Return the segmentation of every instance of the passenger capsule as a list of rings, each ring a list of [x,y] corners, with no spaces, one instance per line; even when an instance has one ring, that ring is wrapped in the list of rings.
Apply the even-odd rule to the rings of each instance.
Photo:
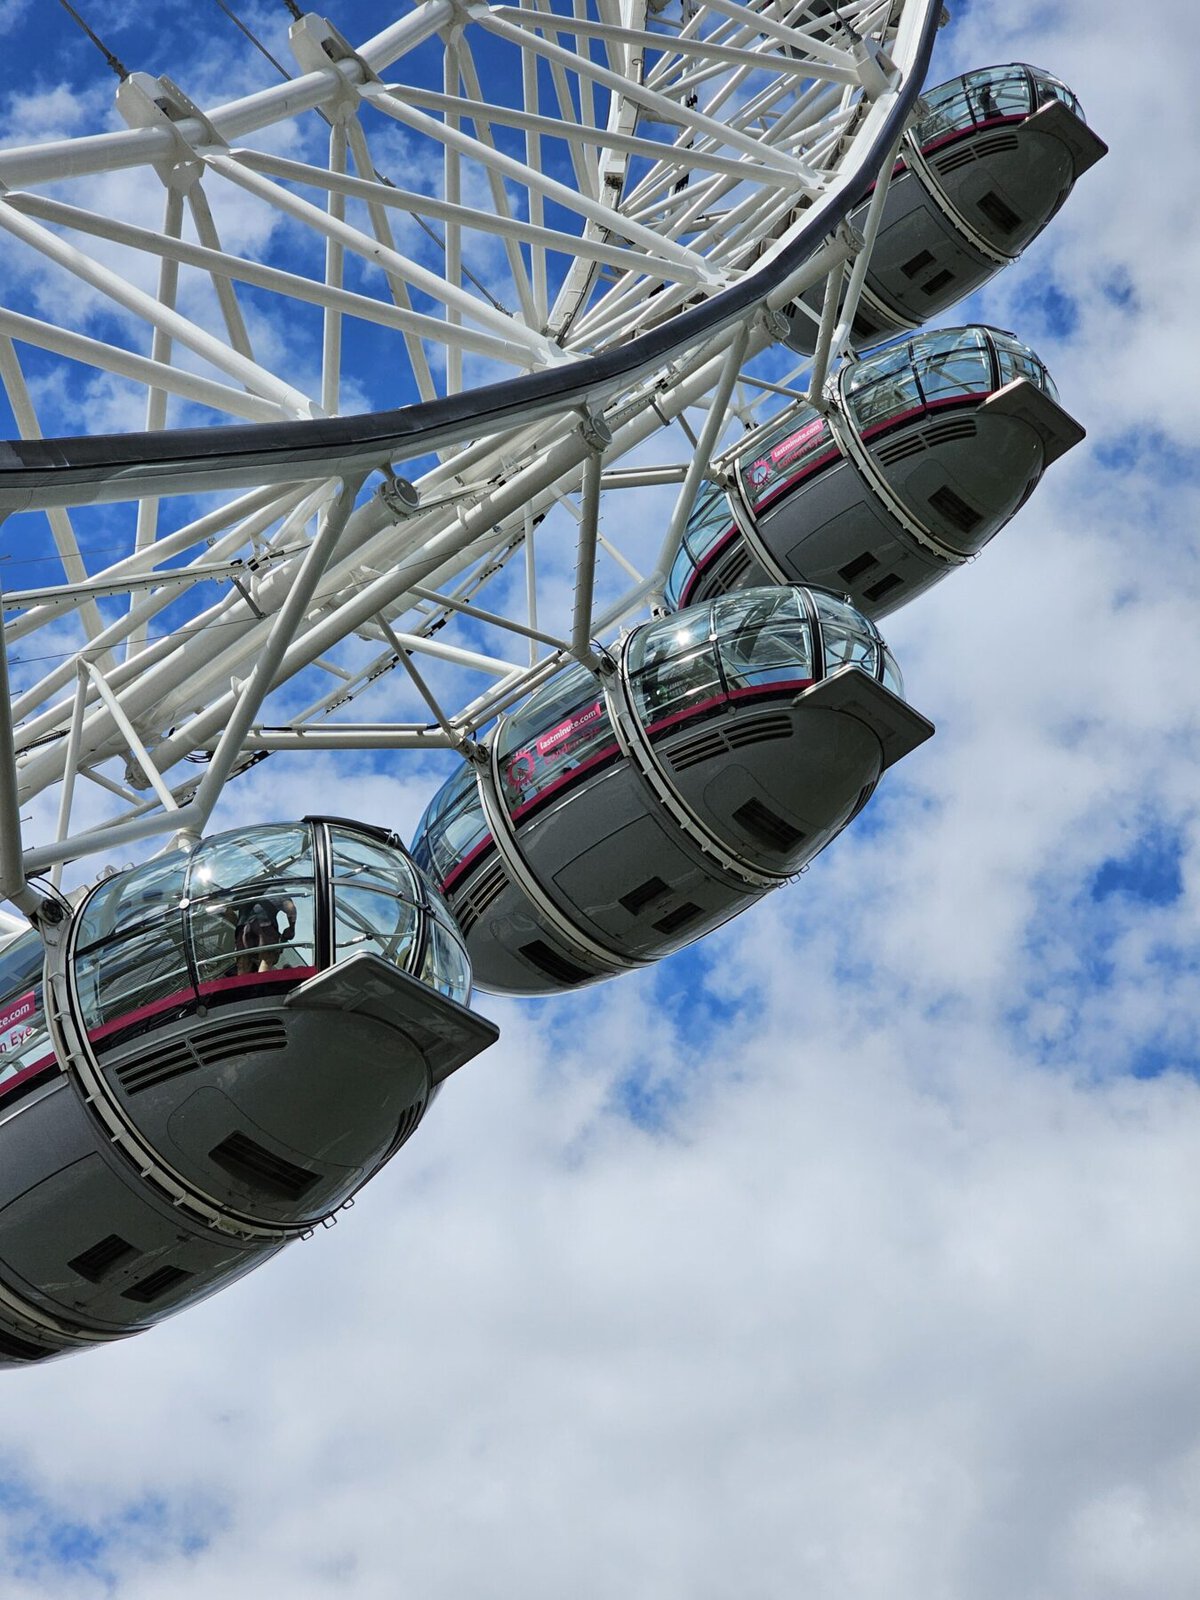
[[[1015,259],[1052,219],[1080,176],[1107,152],[1107,147],[1086,124],[1077,96],[1059,80],[1036,68],[1018,63],[976,70],[924,93],[925,114],[906,136],[888,191],[851,333],[852,343],[865,346],[921,325],[978,288]],[[814,290],[789,312],[792,348],[808,353],[814,349],[822,291]],[[852,224],[862,230],[870,199],[850,214]]]
[[[715,463],[714,477],[697,500],[666,585],[667,604],[680,608],[748,583],[802,582],[844,593],[863,612],[876,618],[900,606],[977,553],[1027,499],[1047,466],[1084,437],[1084,430],[1060,405],[1054,384],[1039,358],[1010,334],[977,326],[933,331],[892,343],[842,367],[830,390],[827,412],[802,404],[767,424]]]
[[[0,950],[0,1365],[27,1363],[135,1333],[230,1282],[342,1207],[411,1135],[444,1078],[494,1040],[496,1028],[466,1008],[471,973],[460,935],[444,903],[389,834],[357,823],[314,819],[221,835],[103,880],[59,925],[20,936]]]
[[[465,937],[475,977],[485,989],[526,995],[551,993],[648,964],[712,930],[800,870],[864,806],[884,769],[932,734],[932,726],[904,702],[898,669],[873,625],[839,599],[793,586],[752,589],[642,625],[623,640],[613,670],[600,681],[580,664],[561,670],[494,730],[485,764],[461,766],[432,800],[412,850],[444,892]]]

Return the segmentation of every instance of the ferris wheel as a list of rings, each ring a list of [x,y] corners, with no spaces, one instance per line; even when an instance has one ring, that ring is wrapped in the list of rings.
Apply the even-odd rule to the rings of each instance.
[[[200,109],[171,79],[129,71],[115,93],[126,130],[0,153],[0,226],[25,268],[0,319],[0,374],[19,433],[0,470],[0,509],[45,513],[6,524],[7,543],[39,541],[42,580],[5,595],[20,798],[57,794],[49,829],[26,841],[26,873],[151,836],[200,835],[229,775],[268,749],[461,747],[563,660],[594,661],[596,641],[655,601],[711,457],[733,418],[752,423],[791,395],[820,392],[830,361],[844,346],[870,248],[844,221],[892,156],[924,75],[939,6],[931,3],[467,6],[432,0],[357,47],[315,14],[296,17],[289,77],[230,104]],[[662,482],[678,484],[673,510],[652,543],[622,533],[619,496]],[[385,672],[416,686],[420,715],[359,725],[348,711]],[[809,296],[813,359],[752,365],[790,335],[789,311]],[[577,531],[570,573],[537,535],[546,513],[563,506]],[[71,438],[45,439],[37,394],[79,396]],[[80,827],[80,789],[102,790],[109,818]],[[92,418],[120,413],[130,432],[97,432]],[[47,302],[69,307],[57,322],[38,312]]]
[[[129,70],[64,0],[116,72],[119,130],[0,151],[0,229],[5,241],[0,373],[13,436],[0,449],[0,574],[34,575],[0,590],[0,897],[12,903],[0,948],[0,1134],[30,1155],[0,1197],[0,1364],[19,1364],[123,1336],[210,1292],[337,1211],[411,1135],[444,1079],[496,1037],[469,992],[552,993],[642,966],[706,933],[794,874],[858,814],[885,770],[933,732],[912,706],[876,621],[970,559],[1021,506],[1047,466],[1083,436],[1037,355],[1002,329],[923,326],[1016,257],[1104,149],[1066,84],[1018,62],[924,89],[941,0],[428,0],[365,41],[292,4],[287,63],[218,0],[275,81],[224,104],[197,105],[172,78]],[[453,767],[408,853],[387,826],[323,815],[210,834],[225,786],[276,752],[442,752]],[[63,868],[82,861],[98,878],[64,893]],[[103,871],[135,845],[143,866]]]

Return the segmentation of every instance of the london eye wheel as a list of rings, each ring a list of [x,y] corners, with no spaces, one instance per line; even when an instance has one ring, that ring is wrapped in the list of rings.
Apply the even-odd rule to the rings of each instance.
[[[656,599],[710,459],[733,417],[752,423],[793,395],[816,392],[846,336],[870,247],[844,220],[891,161],[927,65],[937,4],[463,7],[432,0],[354,45],[312,13],[293,22],[288,76],[228,104],[199,108],[172,79],[130,70],[116,88],[122,130],[0,153],[0,219],[15,265],[0,328],[4,388],[14,424],[0,479],[6,546],[45,558],[4,598],[20,802],[51,796],[25,841],[25,874],[143,837],[202,832],[224,783],[250,759],[275,749],[460,747],[563,660],[593,661],[596,643]],[[640,487],[669,483],[675,495],[652,538],[620,505]],[[778,359],[789,311],[808,295],[814,357]],[[15,893],[16,839],[7,826],[6,889]]]

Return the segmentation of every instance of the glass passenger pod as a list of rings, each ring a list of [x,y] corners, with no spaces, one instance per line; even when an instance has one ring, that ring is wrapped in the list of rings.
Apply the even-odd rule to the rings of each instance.
[[[72,922],[68,949],[75,1035],[84,1041],[83,1086],[103,1098],[106,1115],[188,1192],[236,1216],[289,1228],[326,1214],[364,1182],[413,1130],[438,1082],[495,1038],[495,1030],[466,1009],[471,971],[461,936],[444,900],[387,832],[332,818],[226,833],[102,881],[83,902]]]
[[[674,562],[665,594],[671,603],[692,603],[757,579],[769,562],[772,577],[821,586],[847,595],[859,609],[877,618],[907,601],[987,543],[1031,493],[1046,466],[1083,437],[1083,431],[1061,406],[1052,379],[1036,354],[1006,331],[977,326],[907,336],[842,367],[836,384],[836,404],[845,449],[835,438],[827,418],[802,404],[744,445],[734,465],[736,488],[730,495],[713,486],[699,499]],[[734,497],[738,515],[754,534],[753,547],[734,519]]]
[[[974,70],[924,93],[925,115],[908,136],[941,189],[969,225],[997,250],[1011,257],[1019,254],[1055,214],[1080,176],[1106,153],[1107,146],[1088,128],[1078,97],[1060,80],[1041,69],[1020,62]]]
[[[1084,437],[1084,430],[1061,406],[1053,380],[1037,355],[1009,333],[981,325],[930,332],[890,344],[841,369],[838,380],[839,411],[904,509],[952,561],[977,553],[1026,501],[1047,466]]]
[[[533,895],[491,849],[474,776],[464,765],[431,802],[414,847],[415,858],[434,864],[467,940],[477,980],[486,988],[525,994],[551,992],[656,959],[705,934],[811,859],[866,801],[883,769],[932,730],[903,704],[899,670],[873,625],[843,601],[790,586],[748,590],[642,625],[624,642],[619,680],[610,681],[611,703],[589,671],[568,666],[500,724],[494,740],[497,798]],[[613,726],[614,713],[625,719],[623,737],[638,760],[629,760]]]
[[[916,329],[979,288],[1022,252],[1052,219],[1081,175],[1106,153],[1106,145],[1088,127],[1075,94],[1052,75],[1023,63],[982,68],[926,91],[921,101],[926,113],[907,136],[904,154],[894,169],[850,335],[855,347],[869,347],[895,334]],[[791,330],[787,342],[802,352],[814,349],[820,293],[812,290],[788,314]],[[861,228],[868,200],[850,218]]]

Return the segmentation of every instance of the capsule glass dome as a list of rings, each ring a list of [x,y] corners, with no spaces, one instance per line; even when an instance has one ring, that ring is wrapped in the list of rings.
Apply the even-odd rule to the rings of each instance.
[[[229,832],[101,880],[43,942],[32,931],[0,948],[0,1363],[32,1361],[125,1336],[222,1287],[341,1207],[412,1135],[445,1077],[495,1039],[496,1029],[466,1008],[471,973],[461,934],[442,898],[391,834],[341,819],[311,819]],[[47,982],[56,999],[47,1017]]]
[[[440,882],[466,938],[474,970],[482,987],[517,993],[546,993],[643,965],[699,937],[799,870],[865,804],[883,769],[932,731],[904,702],[900,671],[872,623],[839,598],[791,586],[748,590],[644,624],[622,641],[617,670],[601,680],[577,663],[565,668],[497,725],[486,765],[459,767],[433,799],[418,830],[413,855]]]
[[[861,346],[926,323],[978,288],[1011,262],[1051,220],[1082,173],[1103,156],[1107,146],[1089,129],[1075,93],[1052,75],[1020,62],[978,69],[923,92],[924,115],[906,136],[884,201],[867,274],[851,328],[851,342]],[[816,290],[789,311],[789,344],[806,352],[814,348],[821,301]],[[868,201],[850,219],[862,228]]]
[[[443,901],[402,849],[352,824],[308,822],[270,825],[213,836],[192,852],[179,851],[102,882],[91,892],[76,918],[73,942],[75,987],[83,1023],[96,1038],[150,1023],[161,1009],[219,1000],[223,993],[270,983],[288,984],[360,953],[370,953],[462,1003],[470,996],[470,969],[457,929]]]
[[[1084,436],[1081,428],[1062,408],[1055,385],[1040,357],[1010,333],[980,325],[905,336],[841,366],[825,413],[802,403],[739,444],[721,468],[731,485],[708,484],[696,503],[666,585],[667,604],[678,607],[768,576],[781,582],[805,581],[848,594],[858,608],[876,617],[894,609],[979,551],[1030,495],[1046,465]]]

